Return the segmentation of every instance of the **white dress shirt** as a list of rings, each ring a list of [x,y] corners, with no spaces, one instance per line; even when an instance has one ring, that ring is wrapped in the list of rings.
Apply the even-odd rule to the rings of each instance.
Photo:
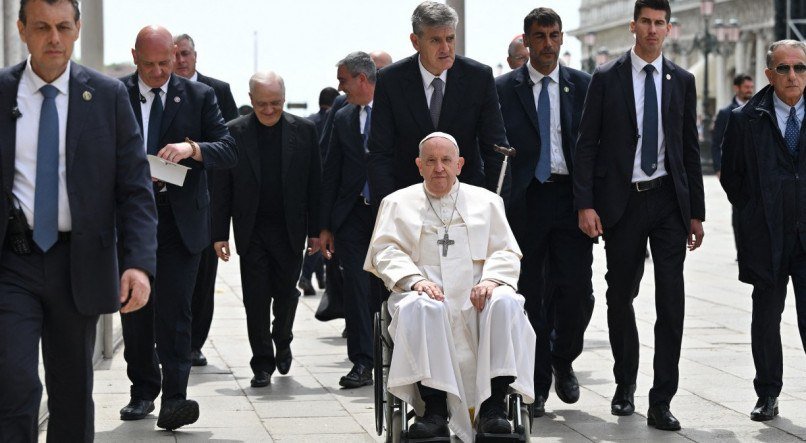
[[[790,106],[778,98],[777,94],[773,93],[774,106],[776,118],[782,137],[785,137],[786,126],[789,116]],[[798,122],[798,132],[800,132],[801,123],[803,122],[805,112],[804,105],[804,97],[801,97],[795,105],[796,113],[796,118]]]
[[[569,174],[562,147],[562,136],[560,112],[559,68],[559,63],[555,68],[548,76],[550,80],[548,87],[548,92],[550,103],[550,144],[551,166],[551,173],[565,175]],[[530,78],[533,84],[532,88],[535,102],[536,110],[539,102],[539,96],[542,90],[542,80],[545,76],[538,71],[529,63],[526,63]]]
[[[431,84],[433,80],[437,77],[429,72],[422,64],[418,55],[418,63],[423,83],[426,99],[426,104],[430,107],[431,96],[432,96],[434,89]],[[447,83],[447,70],[445,70],[438,76],[443,82],[443,98],[446,89]]]
[[[651,63],[655,68],[653,75],[656,91],[658,112],[658,145],[657,168],[650,177],[641,169],[641,159],[643,128],[644,100],[644,87],[647,73],[643,70],[648,63],[636,55],[634,47],[630,52],[632,64],[632,75],[637,125],[639,133],[639,140],[636,149],[632,179],[632,183],[651,180],[668,174],[665,168],[665,137],[663,128],[662,99],[663,58],[662,54]]]
[[[151,92],[152,87],[145,84],[142,79],[138,76],[138,87],[140,92],[141,98],[144,97],[145,101],[141,100],[141,112],[143,128],[143,132],[144,148],[147,149],[148,133],[151,106],[154,100],[155,94]],[[159,88],[163,91],[160,95],[164,111],[167,98],[168,83],[170,82],[170,78]],[[158,150],[162,148],[159,146]]]
[[[29,57],[21,77],[17,94],[17,106],[21,115],[16,122],[15,156],[13,185],[12,192],[18,200],[30,227],[34,228],[34,209],[39,125],[41,109],[44,97],[39,90],[47,83],[33,71]],[[50,83],[59,91],[55,99],[59,122],[59,138],[58,149],[59,153],[58,180],[58,230],[64,232],[71,231],[71,217],[66,182],[66,136],[69,96],[69,82],[71,65],[69,61],[67,67],[62,75]]]
[[[198,81],[198,75],[197,71],[194,71],[194,73],[189,79],[189,80],[194,81]]]

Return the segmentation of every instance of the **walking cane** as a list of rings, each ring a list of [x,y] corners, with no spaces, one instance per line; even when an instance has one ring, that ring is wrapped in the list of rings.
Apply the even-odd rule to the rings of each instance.
[[[494,150],[504,156],[499,176],[496,193],[500,196],[503,184],[503,183],[508,163],[508,159],[515,156],[516,152],[515,148],[509,147],[510,148],[493,145]]]

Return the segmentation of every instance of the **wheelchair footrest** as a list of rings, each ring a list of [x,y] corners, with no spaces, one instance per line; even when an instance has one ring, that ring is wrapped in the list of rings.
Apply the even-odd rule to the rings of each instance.
[[[475,439],[475,443],[505,443],[526,442],[526,436],[517,433],[505,434],[477,433]]]
[[[422,438],[418,438],[412,439],[408,438],[404,435],[400,442],[411,443],[451,443],[451,437],[444,437]]]

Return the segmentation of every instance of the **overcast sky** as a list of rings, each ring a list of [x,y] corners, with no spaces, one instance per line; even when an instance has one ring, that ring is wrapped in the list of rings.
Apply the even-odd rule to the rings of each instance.
[[[302,115],[317,110],[318,92],[325,86],[337,87],[335,63],[348,53],[356,50],[371,51],[381,49],[390,53],[396,61],[415,52],[409,40],[411,12],[421,0],[302,0],[290,1],[268,0],[150,0],[128,1],[106,0],[105,5],[105,63],[131,62],[131,50],[138,30],[148,24],[164,24],[173,34],[188,33],[195,39],[198,56],[197,71],[230,82],[237,104],[248,103],[248,79],[254,71],[256,40],[258,70],[274,70],[285,78],[288,102],[308,102],[308,111],[291,111]],[[501,63],[506,71],[506,49],[512,38],[522,32],[523,17],[537,5],[553,8],[561,15],[565,32],[578,26],[579,0],[546,0],[539,2],[519,0],[465,0],[466,55],[493,67]],[[580,43],[566,33],[563,49],[572,52],[572,67],[579,67]]]

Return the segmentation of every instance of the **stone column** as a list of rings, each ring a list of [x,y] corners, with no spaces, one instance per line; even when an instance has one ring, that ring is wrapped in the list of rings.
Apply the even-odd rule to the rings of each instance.
[[[769,43],[766,36],[766,30],[760,30],[756,32],[755,52],[756,56],[755,72],[754,76],[756,87],[756,91],[769,84],[764,72],[766,67],[766,55]]]
[[[736,74],[747,73],[747,68],[746,49],[750,41],[750,35],[746,32],[742,32],[739,40],[736,44],[734,50],[734,58],[735,70]]]
[[[446,0],[446,4],[456,10],[459,18],[459,22],[456,31],[456,38],[455,53],[461,55],[465,55],[465,4],[464,0]]]
[[[104,41],[103,12],[103,0],[83,0],[81,3],[81,19],[82,23],[81,32],[81,64],[103,72],[104,66]]]
[[[715,53],[715,86],[714,84],[715,91],[716,109],[719,109],[727,104],[730,97],[729,92],[726,86],[727,73],[726,70],[726,58],[724,54],[720,53]]]
[[[23,60],[27,55],[27,49],[19,38],[19,34],[17,28],[17,20],[19,8],[19,1],[3,0],[3,47],[4,53],[3,62],[3,66],[15,64]]]

